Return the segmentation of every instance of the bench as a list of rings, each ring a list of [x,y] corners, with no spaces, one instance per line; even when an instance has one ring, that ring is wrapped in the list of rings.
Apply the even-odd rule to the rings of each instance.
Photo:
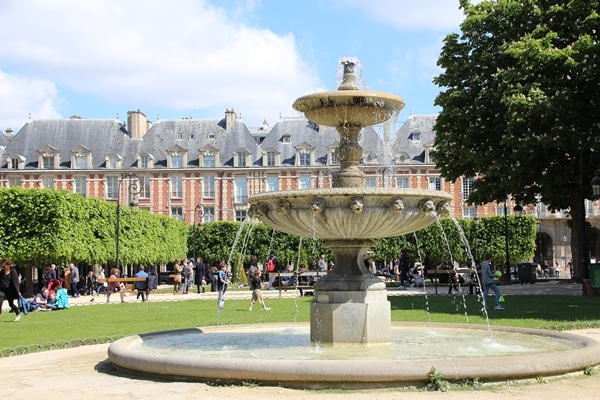
[[[279,290],[281,296],[281,292],[290,289],[298,290],[301,297],[308,295],[314,291],[314,283],[319,279],[327,274],[326,272],[316,271],[305,271],[301,272],[279,272],[275,275],[281,282],[281,278],[287,278],[296,277],[298,283],[291,285],[273,285],[272,287]],[[309,278],[309,282],[301,282],[299,278]]]
[[[102,283],[116,282],[125,284],[125,291],[133,292],[138,290],[134,287],[136,282],[141,282],[148,281],[148,278],[142,278],[135,277],[131,278],[99,278],[97,282]],[[147,293],[155,292],[155,290],[148,290]]]
[[[469,283],[460,284],[457,282],[454,283],[450,282],[450,274],[456,273],[458,274],[462,274],[466,273],[471,274],[476,271],[469,268],[457,268],[459,269],[441,270],[435,269],[427,270],[427,275],[423,278],[425,278],[425,282],[432,276],[435,288],[435,294],[438,295],[438,286],[442,286],[445,287],[453,285],[459,285],[460,287],[464,287],[468,286],[470,294],[472,294],[474,289],[472,288],[477,288],[477,284]],[[439,279],[443,277],[447,277],[449,281],[442,281]]]

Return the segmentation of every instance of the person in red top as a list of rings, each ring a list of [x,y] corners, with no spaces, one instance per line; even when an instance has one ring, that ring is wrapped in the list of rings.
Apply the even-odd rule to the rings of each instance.
[[[15,304],[15,300],[18,300],[20,296],[18,272],[13,268],[13,265],[9,258],[5,258],[2,263],[2,270],[0,273],[0,314],[2,309],[2,305],[5,299],[7,300],[10,307],[15,313],[16,316],[14,320],[16,322],[20,321],[21,317],[18,305]]]

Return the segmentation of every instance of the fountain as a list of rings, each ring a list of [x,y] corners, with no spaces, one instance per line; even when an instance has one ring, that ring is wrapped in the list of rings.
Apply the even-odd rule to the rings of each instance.
[[[373,245],[373,239],[411,233],[434,223],[438,215],[448,213],[449,193],[420,189],[366,188],[364,175],[358,167],[362,154],[358,139],[361,129],[387,120],[404,107],[403,99],[393,95],[360,89],[356,82],[355,61],[342,59],[344,71],[343,81],[336,91],[312,94],[297,99],[293,107],[315,123],[336,128],[340,135],[340,143],[336,152],[341,168],[332,176],[332,188],[263,193],[250,197],[249,215],[258,218],[275,229],[294,235],[320,238],[335,253],[336,267],[317,283],[311,308],[310,332],[303,324],[279,324],[255,326],[211,327],[130,336],[114,343],[109,347],[109,358],[119,368],[144,374],[179,379],[215,380],[227,382],[257,381],[266,384],[315,388],[326,387],[349,388],[391,387],[427,382],[427,371],[433,366],[450,381],[477,377],[489,381],[559,374],[578,370],[600,363],[600,346],[597,342],[573,335],[504,328],[495,329],[493,339],[485,327],[422,326],[391,323],[391,313],[385,283],[366,269],[362,257]],[[457,349],[449,354],[437,352],[428,357],[423,356],[423,349],[431,346]],[[404,355],[405,346],[418,348],[413,358]],[[449,346],[458,337],[467,337],[466,343]],[[503,348],[499,354],[485,350],[489,347]],[[201,343],[198,354],[191,348]],[[556,346],[548,347],[548,342],[555,342]]]

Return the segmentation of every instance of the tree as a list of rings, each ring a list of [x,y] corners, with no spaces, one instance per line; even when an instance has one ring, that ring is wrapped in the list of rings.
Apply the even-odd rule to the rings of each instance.
[[[594,173],[588,162],[589,154],[582,149],[594,149],[593,143],[600,141],[600,115],[597,111],[600,101],[600,0],[485,0],[474,6],[469,0],[459,0],[465,16],[461,26],[461,35],[454,33],[447,36],[437,64],[444,70],[433,81],[443,89],[434,102],[442,108],[434,127],[436,133],[435,147],[431,154],[445,179],[455,180],[463,177],[476,177],[468,201],[473,204],[482,204],[493,201],[504,202],[510,194],[517,202],[531,204],[541,201],[552,210],[568,209],[572,219],[571,248],[576,261],[575,278],[580,281],[587,273],[580,265],[583,256],[580,252],[585,209],[580,191],[580,168],[583,167],[584,198],[595,200],[589,183]]]

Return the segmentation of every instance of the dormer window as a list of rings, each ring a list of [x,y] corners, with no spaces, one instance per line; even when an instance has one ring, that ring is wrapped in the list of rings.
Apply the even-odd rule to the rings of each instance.
[[[313,157],[314,148],[310,143],[304,142],[296,146],[296,166],[311,166],[313,163],[312,157]]]
[[[279,158],[280,156],[278,151],[274,148],[269,148],[261,154],[263,154],[263,161],[262,165],[266,167],[274,167],[279,165]]]
[[[107,170],[108,169],[116,169],[121,168],[121,162],[122,160],[120,156],[116,154],[112,154],[112,155],[107,156],[105,160]]]
[[[24,169],[25,162],[25,158],[22,156],[18,155],[14,155],[7,158],[8,169]]]
[[[219,165],[219,149],[209,144],[199,149],[199,165],[205,167],[213,168]]]
[[[282,143],[291,143],[291,135],[289,133],[285,133],[287,134],[282,135],[282,140],[281,138]]]
[[[46,146],[39,150],[38,151],[39,154],[38,159],[38,164],[39,168],[46,170],[57,169],[59,165],[59,150],[47,144]]]
[[[146,153],[140,153],[137,158],[137,162],[138,168],[146,169],[153,168],[154,161],[154,157],[150,154]]]
[[[419,142],[421,139],[421,134],[418,132],[412,132],[410,136],[410,140],[414,142]]]
[[[71,167],[74,169],[86,169],[91,168],[92,162],[92,150],[83,145],[79,145],[71,150]]]
[[[243,148],[241,148],[236,150],[233,154],[234,160],[234,167],[245,167],[250,164],[249,160],[250,154],[248,150]]]
[[[184,168],[187,164],[187,154],[188,150],[178,145],[174,145],[167,149],[167,168]]]

